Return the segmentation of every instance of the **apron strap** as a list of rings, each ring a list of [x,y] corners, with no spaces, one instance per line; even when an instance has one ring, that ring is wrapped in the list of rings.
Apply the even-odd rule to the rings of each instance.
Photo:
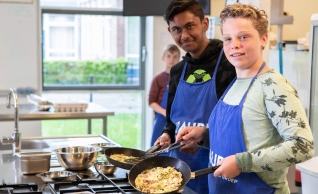
[[[214,72],[212,78],[214,81],[216,78],[217,71],[220,63],[220,61],[221,60],[223,53],[223,48],[222,48],[218,57],[218,58]]]
[[[168,73],[164,72],[164,83],[165,89],[168,89],[168,83],[166,82],[168,82],[167,78],[167,74]]]
[[[185,62],[185,66],[184,64],[183,70],[181,75],[180,80],[183,80],[185,75],[186,67],[187,69],[188,62]]]
[[[241,106],[244,102],[249,89],[255,80],[257,76],[262,70],[265,66],[266,64],[266,62],[263,62],[262,66],[261,66],[256,74],[251,81],[247,89],[242,98],[240,102],[240,104]]]

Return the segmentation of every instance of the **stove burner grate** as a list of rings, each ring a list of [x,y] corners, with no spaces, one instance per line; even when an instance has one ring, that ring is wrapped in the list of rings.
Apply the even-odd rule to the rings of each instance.
[[[109,178],[101,173],[102,179],[98,179],[94,180],[95,179],[83,180],[79,180],[68,182],[64,182],[48,183],[48,185],[52,193],[58,194],[77,193],[75,192],[81,193],[79,192],[101,193],[120,193],[124,194],[131,193],[140,193],[134,188],[129,184],[127,176],[126,178]]]
[[[42,194],[42,192],[38,190],[38,185],[32,182],[31,183],[19,184],[6,184],[6,183],[4,179],[2,181],[2,185],[0,185],[0,193],[11,193],[28,194]]]

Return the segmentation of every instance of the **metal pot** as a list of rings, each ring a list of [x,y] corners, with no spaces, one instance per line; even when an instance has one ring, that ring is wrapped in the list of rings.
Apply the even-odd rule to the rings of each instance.
[[[32,152],[26,153],[28,152],[24,153],[20,153],[18,156],[20,157],[20,167],[22,174],[34,174],[48,171],[50,168],[50,163],[51,155],[55,153],[47,152]]]
[[[98,155],[98,153],[101,149],[101,148],[93,146],[73,146],[71,147],[64,147],[53,150],[53,152],[55,152],[57,159],[61,166],[65,168],[67,170],[84,170],[90,168],[96,160]]]

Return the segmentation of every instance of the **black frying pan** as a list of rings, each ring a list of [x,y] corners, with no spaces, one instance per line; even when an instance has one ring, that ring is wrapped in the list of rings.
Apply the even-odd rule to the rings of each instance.
[[[130,170],[134,165],[135,164],[121,162],[116,160],[114,160],[111,158],[109,157],[113,154],[123,154],[127,156],[140,157],[142,158],[145,157],[146,152],[151,153],[158,150],[160,147],[160,145],[158,144],[148,149],[150,150],[144,151],[136,149],[120,147],[115,147],[106,149],[104,153],[108,161],[115,166],[128,170]]]
[[[131,168],[128,176],[129,182],[135,189],[141,192],[143,192],[136,188],[135,181],[136,177],[142,172],[147,169],[151,169],[157,167],[163,167],[165,168],[170,166],[175,168],[177,170],[182,173],[182,181],[181,186],[177,189],[173,191],[172,191],[168,193],[173,193],[179,190],[185,186],[188,182],[190,179],[194,179],[210,173],[213,173],[219,166],[214,167],[206,168],[193,172],[191,172],[191,170],[187,164],[181,160],[176,158],[165,156],[158,156],[156,157],[148,158],[143,160],[135,165]]]

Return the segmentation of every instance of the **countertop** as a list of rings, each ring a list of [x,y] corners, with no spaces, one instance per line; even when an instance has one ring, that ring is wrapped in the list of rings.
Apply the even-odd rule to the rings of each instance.
[[[34,183],[38,185],[38,189],[44,193],[50,193],[48,187],[46,187],[46,183],[39,177],[35,175],[26,175],[22,174],[20,167],[20,157],[16,156],[17,155],[12,155],[12,150],[0,150],[0,181],[4,180],[6,184],[11,184]],[[87,135],[85,136],[75,136],[53,137],[39,137],[25,138],[25,140],[32,139],[36,141],[43,141],[51,146],[47,148],[38,149],[22,150],[22,152],[37,152],[41,151],[45,152],[50,151],[55,147],[63,147],[68,144],[86,145],[92,143],[111,142],[117,144],[105,136],[101,135]],[[52,160],[51,165],[50,171],[59,171],[66,170],[60,166],[55,164]],[[182,194],[195,194],[197,193],[185,186],[183,190]],[[119,168],[118,169],[113,176],[116,176],[116,174],[125,173],[129,173],[129,171]],[[88,170],[96,173],[95,169],[92,165]],[[56,158],[53,155],[52,158]]]
[[[28,183],[32,183],[32,182],[38,185],[38,189],[44,193],[50,193],[49,189],[46,185],[46,184],[41,178],[36,176],[35,174],[31,175],[23,175],[20,169],[20,158],[17,156],[13,156],[10,151],[0,151],[1,158],[0,165],[0,180],[4,180],[6,184],[13,184]],[[66,170],[62,167],[52,167],[51,166],[50,171],[61,171]],[[118,169],[115,173],[124,173],[127,171],[123,169]],[[87,170],[96,173],[96,171],[93,166]]]
[[[7,184],[13,184],[33,182],[41,188],[41,186],[45,185],[41,178],[34,175],[23,175],[20,169],[20,158],[17,156],[12,154],[12,149],[10,149],[12,145],[3,145],[0,141],[0,181],[4,179]],[[48,145],[47,147],[45,146],[39,149],[22,149],[21,153],[26,152],[51,152],[55,149],[59,147],[63,147],[73,145],[79,146],[92,144],[95,143],[111,142],[117,144],[105,136],[101,135],[79,135],[77,136],[61,136],[39,137],[30,137],[22,138],[22,143],[25,139],[26,141],[31,140],[38,141],[38,142],[42,141]],[[54,171],[59,170],[57,167],[49,169]]]
[[[6,184],[30,183],[33,182],[37,185],[38,185],[38,189],[44,193],[50,193],[50,192],[43,180],[35,175],[24,175],[21,173],[20,166],[19,157],[17,156],[13,156],[11,152],[12,151],[0,151],[1,158],[0,165],[0,180],[4,180]],[[183,189],[183,194],[195,194],[197,193],[185,186]],[[64,168],[60,167],[54,167],[56,168],[51,167],[50,171],[58,171],[65,170]],[[118,170],[114,173],[124,173],[129,171],[122,169],[118,168]],[[96,172],[93,166],[89,170]]]

